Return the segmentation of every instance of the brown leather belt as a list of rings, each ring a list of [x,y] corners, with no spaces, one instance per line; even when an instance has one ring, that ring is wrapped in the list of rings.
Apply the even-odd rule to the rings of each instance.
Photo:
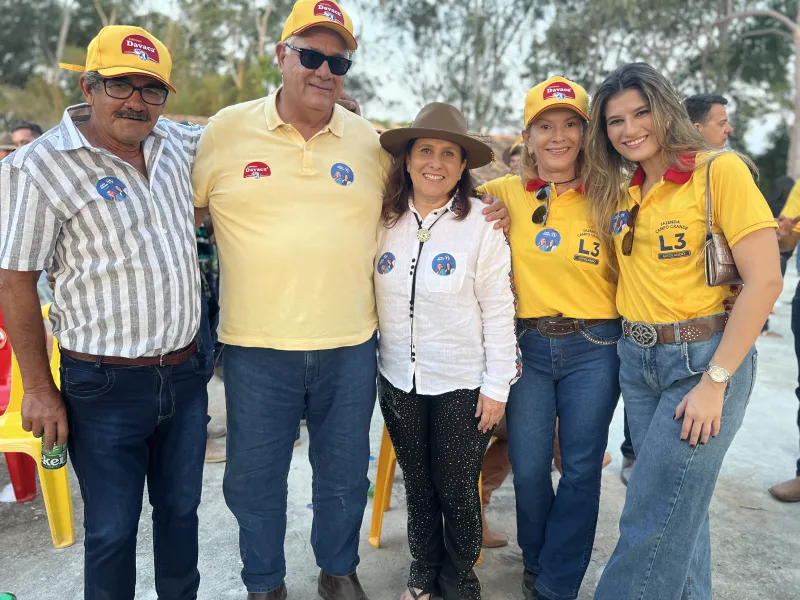
[[[701,341],[707,341],[716,333],[723,332],[728,320],[728,313],[686,322],[654,325],[642,322],[631,322],[623,319],[623,335],[630,338],[640,347],[649,348],[659,344],[668,344]]]
[[[196,340],[190,343],[187,347],[164,355],[149,357],[128,358],[113,356],[101,356],[76,352],[61,348],[61,353],[66,356],[73,359],[88,362],[103,364],[130,366],[173,366],[181,364],[187,360],[196,353],[198,349]]]
[[[584,319],[584,320],[559,317],[545,317],[533,319],[519,319],[526,330],[532,330],[537,331],[543,336],[551,338],[557,338],[564,337],[580,332],[580,325],[582,320],[585,327],[592,327],[608,321],[608,319]]]

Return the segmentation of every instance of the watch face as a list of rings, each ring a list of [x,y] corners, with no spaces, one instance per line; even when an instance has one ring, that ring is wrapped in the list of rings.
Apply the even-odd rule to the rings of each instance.
[[[710,377],[714,382],[718,383],[722,383],[727,382],[730,378],[730,376],[726,369],[716,366],[709,366],[707,370]]]

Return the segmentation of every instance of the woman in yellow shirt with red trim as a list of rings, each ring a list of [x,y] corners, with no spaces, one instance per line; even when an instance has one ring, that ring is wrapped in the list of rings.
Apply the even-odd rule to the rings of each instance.
[[[592,119],[587,135],[585,176],[594,222],[603,224],[603,236],[615,253],[619,271],[617,307],[623,318],[623,337],[617,348],[621,361],[620,382],[637,459],[620,522],[620,539],[596,590],[596,600],[711,599],[710,544],[708,508],[724,456],[742,422],[756,374],[755,341],[782,287],[774,219],[746,164],[736,153],[714,153],[689,120],[678,96],[662,75],[646,64],[636,63],[619,68],[601,85],[593,101]],[[729,315],[722,305],[731,288],[706,285],[703,254],[706,241],[706,180],[710,177],[713,231],[725,235],[745,286]]]
[[[482,190],[505,201],[511,220],[509,236],[512,253],[512,265],[518,298],[518,334],[523,363],[522,377],[511,389],[507,410],[508,441],[516,494],[518,537],[524,560],[523,586],[526,599],[571,600],[576,598],[591,556],[599,507],[601,474],[609,427],[619,396],[619,363],[615,345],[622,332],[615,304],[616,286],[600,234],[588,217],[588,199],[583,193],[580,179],[584,133],[590,104],[584,88],[558,76],[541,83],[528,92],[525,106],[521,176],[510,175],[487,183]],[[563,473],[555,494],[550,476],[557,417]]]

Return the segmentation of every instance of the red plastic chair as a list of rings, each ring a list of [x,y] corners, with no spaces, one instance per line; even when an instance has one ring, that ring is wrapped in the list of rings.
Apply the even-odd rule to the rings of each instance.
[[[30,502],[36,497],[36,464],[32,458],[22,453],[4,453],[5,458],[17,502]],[[0,311],[0,414],[4,413],[9,403],[11,384],[11,359],[12,351],[5,332],[3,319]]]

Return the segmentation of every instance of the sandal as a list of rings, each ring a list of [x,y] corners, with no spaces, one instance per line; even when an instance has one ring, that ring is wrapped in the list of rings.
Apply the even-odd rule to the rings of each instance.
[[[404,592],[400,599],[401,600],[431,600],[431,593],[422,591],[417,592],[415,588],[408,587]]]

